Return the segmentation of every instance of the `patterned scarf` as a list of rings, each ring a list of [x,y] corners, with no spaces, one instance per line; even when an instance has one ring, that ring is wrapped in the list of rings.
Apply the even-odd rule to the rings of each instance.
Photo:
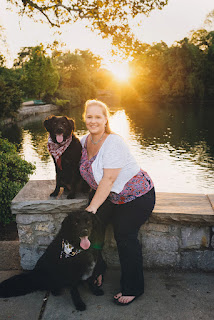
[[[48,150],[53,157],[54,157],[57,164],[60,169],[61,170],[62,170],[61,161],[61,157],[64,152],[68,147],[70,144],[72,140],[72,133],[66,140],[59,144],[54,142],[53,141],[49,135],[47,146]]]

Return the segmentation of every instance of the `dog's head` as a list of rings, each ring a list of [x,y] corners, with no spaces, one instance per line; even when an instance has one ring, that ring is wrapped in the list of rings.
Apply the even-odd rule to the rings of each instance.
[[[94,236],[97,231],[99,227],[101,232],[101,229],[97,220],[98,218],[92,213],[90,213],[86,211],[81,211],[79,212],[70,213],[64,220],[62,224],[61,233],[62,233],[62,237],[70,243],[77,248],[79,247],[85,250],[89,248],[91,245],[91,241],[94,241]]]
[[[63,116],[50,116],[44,121],[44,125],[46,129],[50,134],[52,141],[56,143],[60,143],[64,141],[73,133],[74,129],[74,120],[70,118]]]

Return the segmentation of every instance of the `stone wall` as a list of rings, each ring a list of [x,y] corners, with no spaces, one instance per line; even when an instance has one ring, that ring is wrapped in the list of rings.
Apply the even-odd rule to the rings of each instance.
[[[167,193],[157,193],[157,199],[154,211],[148,222],[140,229],[139,237],[142,247],[144,266],[150,268],[166,268],[170,267],[187,270],[194,269],[192,270],[214,271],[214,212],[213,207],[214,199],[214,195],[171,194]],[[64,217],[71,212],[80,208],[84,208],[87,204],[87,199],[80,195],[77,199],[69,200],[62,195],[55,199],[50,199],[49,194],[54,190],[54,181],[29,181],[12,202],[12,212],[16,215],[20,244],[20,250],[21,264],[22,268],[28,270],[33,268],[40,257],[59,230]],[[119,262],[116,245],[111,226],[109,226],[106,232],[106,238],[103,253],[108,265],[115,266],[119,266]]]

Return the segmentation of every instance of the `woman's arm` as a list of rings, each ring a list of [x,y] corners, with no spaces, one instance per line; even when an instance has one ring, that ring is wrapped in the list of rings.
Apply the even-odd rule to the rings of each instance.
[[[120,172],[121,168],[117,168],[115,169],[104,169],[104,172],[103,177],[99,184],[94,196],[91,201],[89,205],[86,209],[87,211],[91,212],[96,213],[97,210],[103,203],[107,198],[115,181],[118,176]]]

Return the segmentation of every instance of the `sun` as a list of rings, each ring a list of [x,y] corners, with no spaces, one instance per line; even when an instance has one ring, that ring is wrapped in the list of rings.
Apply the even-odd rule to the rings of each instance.
[[[128,62],[124,61],[122,62],[113,62],[108,64],[107,67],[109,71],[111,71],[116,79],[121,82],[127,82],[129,80],[130,72]]]

